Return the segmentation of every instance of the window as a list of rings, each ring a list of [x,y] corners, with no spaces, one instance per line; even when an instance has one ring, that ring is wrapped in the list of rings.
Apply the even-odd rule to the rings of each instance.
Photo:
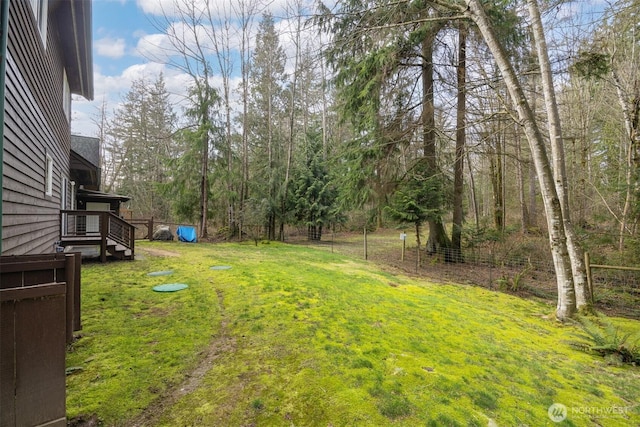
[[[69,84],[66,73],[66,70],[63,70],[63,100],[62,98],[63,105],[63,109],[68,122],[70,123],[71,115],[71,94]]]
[[[45,196],[53,196],[53,158],[48,154],[46,155],[45,176]]]
[[[47,26],[48,0],[30,0],[30,2],[32,9],[43,43],[46,48]]]

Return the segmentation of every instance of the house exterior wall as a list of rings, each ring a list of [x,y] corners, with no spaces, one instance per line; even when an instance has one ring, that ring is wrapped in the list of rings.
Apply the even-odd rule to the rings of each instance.
[[[6,77],[4,131],[2,255],[53,253],[55,243],[59,238],[59,211],[68,201],[61,203],[61,194],[70,194],[61,188],[63,184],[69,186],[70,126],[63,108],[63,73],[62,50],[57,22],[57,9],[49,8],[46,45],[42,39],[29,1],[11,1],[9,8],[9,16]],[[47,157],[51,159],[52,170],[51,195],[46,194]]]

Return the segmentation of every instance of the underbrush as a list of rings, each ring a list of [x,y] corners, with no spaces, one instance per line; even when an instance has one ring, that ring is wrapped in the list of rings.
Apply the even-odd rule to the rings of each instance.
[[[594,318],[583,316],[578,317],[577,321],[581,329],[580,333],[574,335],[579,339],[568,342],[576,349],[589,353],[596,354],[604,358],[607,363],[616,365],[629,364],[635,366],[640,365],[640,330],[632,331],[625,331],[619,326],[615,324],[604,316],[600,315]]]

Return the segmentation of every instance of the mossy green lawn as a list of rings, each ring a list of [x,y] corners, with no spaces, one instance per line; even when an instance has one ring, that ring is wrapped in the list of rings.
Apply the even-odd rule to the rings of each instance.
[[[179,257],[152,256],[133,262],[83,266],[83,334],[68,353],[68,365],[73,372],[68,378],[68,415],[95,414],[107,425],[126,425],[151,404],[159,408],[153,423],[165,426],[279,426],[365,426],[378,425],[485,426],[492,422],[500,426],[534,425],[617,426],[640,425],[640,377],[638,368],[606,366],[602,359],[576,351],[566,344],[577,330],[548,319],[552,306],[470,286],[436,284],[381,271],[373,264],[317,250],[282,244],[193,244],[145,242],[138,244],[139,251],[159,249],[180,253]],[[171,405],[158,406],[158,399],[165,397],[189,375],[210,345],[221,345],[224,334],[224,346],[194,390],[171,401]],[[554,402],[567,406],[569,415],[563,423],[553,423],[546,412]],[[176,282],[188,284],[188,289],[173,293],[152,292],[153,285]],[[149,271],[174,270],[171,276],[146,276]],[[624,329],[638,328],[638,322],[617,320]],[[230,265],[230,270],[210,270],[214,265]]]

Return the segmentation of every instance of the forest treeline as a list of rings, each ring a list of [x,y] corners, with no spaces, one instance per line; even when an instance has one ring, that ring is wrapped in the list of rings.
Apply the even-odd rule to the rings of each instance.
[[[640,157],[640,109],[638,0],[621,0],[593,13],[571,13],[576,2],[524,0],[349,1],[309,6],[300,0],[291,0],[275,16],[259,1],[247,0],[217,3],[179,0],[157,22],[167,42],[165,61],[189,77],[188,95],[178,103],[167,90],[164,75],[136,80],[115,111],[101,110],[98,121],[103,148],[103,189],[128,195],[134,216],[197,223],[201,238],[213,231],[229,238],[251,237],[282,240],[286,226],[305,226],[310,239],[320,239],[325,228],[338,224],[360,229],[399,223],[413,226],[418,244],[452,262],[463,262],[464,236],[518,231],[548,234],[558,282],[558,318],[565,318],[587,304],[581,255],[589,230],[617,235],[612,247],[634,255],[630,238],[636,235],[639,203]],[[424,228],[429,239],[419,241]]]

